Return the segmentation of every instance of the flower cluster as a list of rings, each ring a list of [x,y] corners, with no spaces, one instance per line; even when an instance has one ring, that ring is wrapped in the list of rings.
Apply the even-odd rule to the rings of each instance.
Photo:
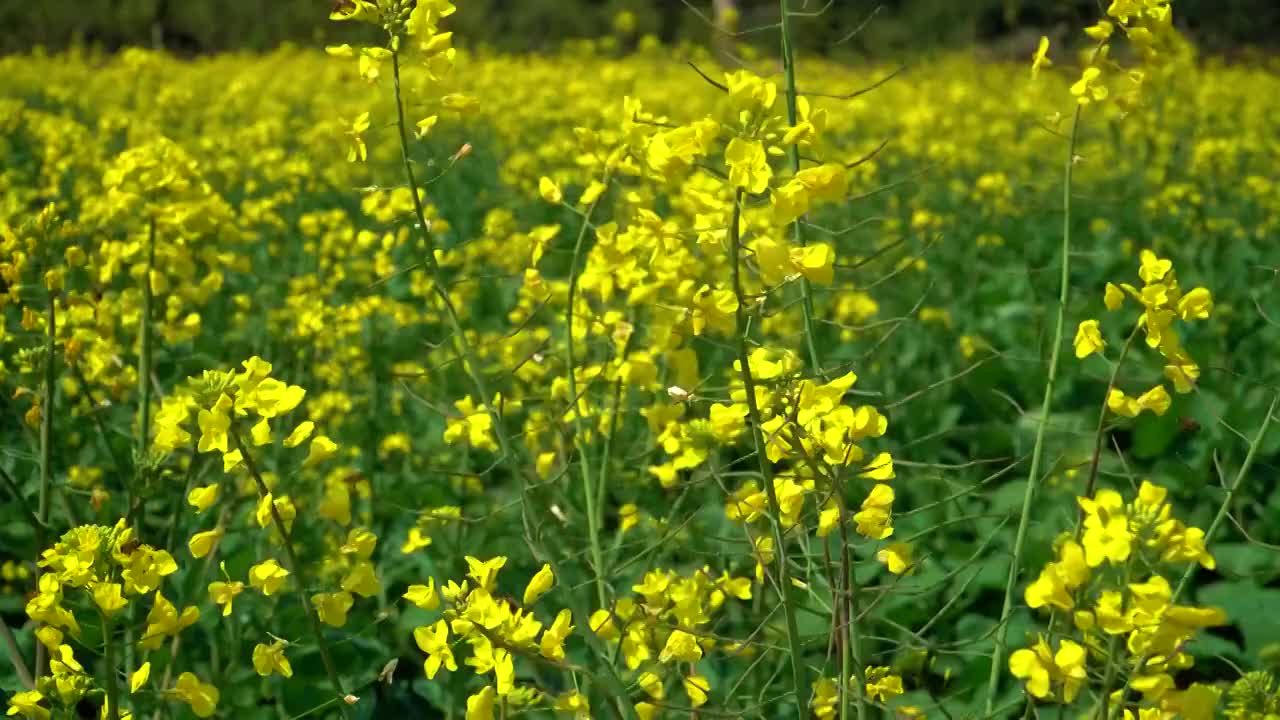
[[[38,679],[37,689],[20,694],[11,700],[10,713],[43,720],[51,711],[40,703],[47,700],[57,708],[73,709],[92,689],[103,689],[75,658],[72,644],[81,640],[82,628],[77,616],[97,615],[92,624],[101,628],[105,644],[116,643],[116,630],[128,624],[135,611],[149,597],[152,603],[136,642],[142,652],[158,649],[163,640],[176,637],[200,618],[198,606],[178,608],[161,593],[162,580],[179,569],[169,552],[141,543],[133,530],[122,520],[112,527],[89,525],[73,528],[43,552],[38,565],[45,570],[39,580],[39,592],[27,603],[26,614],[41,625],[35,635],[50,652],[49,675]],[[218,689],[203,683],[191,673],[184,673],[173,687],[163,690],[168,696],[188,703],[201,718],[211,716],[217,703]],[[150,665],[145,663],[131,677],[130,692],[138,693],[148,681]]]
[[[271,377],[272,365],[256,356],[243,362],[243,371],[207,371],[200,377],[190,379],[185,392],[168,397],[156,417],[155,447],[166,452],[189,448],[194,440],[188,426],[192,415],[196,417],[199,435],[195,448],[202,453],[218,451],[221,455],[224,473],[243,466],[247,448],[268,445],[279,439],[279,430],[273,431],[272,420],[286,418],[302,403],[306,390]],[[337,452],[339,446],[324,434],[315,434],[315,423],[309,419],[294,425],[282,439],[284,448],[293,448],[309,441],[308,453],[302,465],[312,466],[327,460]]]
[[[1186,351],[1174,326],[1175,319],[1186,322],[1207,319],[1212,312],[1214,303],[1209,289],[1197,287],[1184,292],[1179,284],[1171,260],[1159,257],[1149,249],[1140,253],[1139,276],[1143,283],[1141,289],[1128,283],[1107,284],[1104,299],[1107,309],[1113,311],[1121,308],[1126,299],[1133,299],[1142,309],[1133,331],[1144,333],[1147,346],[1157,351],[1164,361],[1163,374],[1177,393],[1190,393],[1200,377],[1200,367]],[[1112,387],[1106,400],[1108,409],[1120,416],[1135,417],[1146,409],[1161,416],[1170,408],[1171,398],[1164,384],[1159,384],[1134,398],[1119,388]],[[1076,356],[1081,359],[1100,352],[1107,346],[1097,318],[1080,322],[1074,342]]]
[[[449,581],[438,588],[433,578],[426,584],[411,585],[403,597],[421,610],[436,611],[443,605],[442,616],[432,624],[418,627],[413,632],[415,641],[426,657],[424,671],[428,679],[434,679],[441,669],[456,671],[458,666],[453,650],[457,642],[466,642],[472,653],[465,661],[487,683],[466,700],[468,720],[492,720],[497,705],[507,708],[531,708],[548,704],[558,709],[569,709],[585,715],[588,711],[584,697],[572,692],[553,698],[536,688],[516,681],[516,657],[561,668],[565,662],[564,643],[573,630],[572,613],[567,609],[560,610],[549,625],[540,621],[531,607],[556,584],[553,571],[547,564],[529,580],[519,602],[497,591],[498,574],[508,561],[504,555],[482,560],[467,555],[468,574],[461,582]]]
[[[685,576],[669,570],[651,570],[631,589],[639,597],[619,599],[612,608],[597,609],[589,619],[589,627],[596,636],[617,648],[627,668],[636,673],[636,681],[647,697],[635,705],[636,714],[648,718],[654,717],[666,696],[668,683],[681,685],[692,707],[700,707],[708,701],[712,687],[709,678],[698,671],[697,664],[721,644],[723,652],[733,657],[753,655],[756,650],[750,643],[720,643],[708,628],[730,597],[744,602],[753,598],[751,580],[722,572],[717,578],[705,567]]]
[[[1076,634],[1075,639],[1061,638],[1055,651],[1043,636],[1030,648],[1018,650],[1010,656],[1009,669],[1026,683],[1027,692],[1036,698],[1071,703],[1088,679],[1087,667],[1090,657],[1119,668],[1130,687],[1140,692],[1144,700],[1166,710],[1175,709],[1183,694],[1175,686],[1172,673],[1190,667],[1193,661],[1184,646],[1198,631],[1225,623],[1222,610],[1178,604],[1177,591],[1165,574],[1190,564],[1212,569],[1216,563],[1205,547],[1205,531],[1186,525],[1173,516],[1166,488],[1144,481],[1135,498],[1127,503],[1119,493],[1110,489],[1077,499],[1084,516],[1079,534],[1059,539],[1054,558],[1024,592],[1028,606],[1068,613]]]
[[[1070,88],[1070,93],[1081,106],[1113,100],[1123,112],[1131,112],[1142,104],[1150,73],[1168,65],[1170,59],[1183,51],[1183,41],[1174,28],[1171,0],[1111,0],[1104,17],[1083,31],[1094,43],[1085,55],[1081,76]],[[1112,49],[1118,37],[1126,38],[1133,52],[1142,63],[1141,67],[1128,69],[1112,58]],[[1037,74],[1041,68],[1052,64],[1048,57],[1049,41],[1043,37],[1032,59],[1032,75]],[[1126,81],[1117,87],[1118,78]]]
[[[863,689],[866,697],[881,703],[886,703],[904,693],[902,677],[890,668],[883,666],[869,666],[863,670]],[[814,716],[820,720],[830,720],[837,716],[841,689],[836,679],[822,677],[814,682],[811,706]],[[902,706],[894,709],[900,717],[919,717],[919,710],[911,706]],[[845,691],[851,693],[856,692],[856,678],[851,676],[845,686]]]

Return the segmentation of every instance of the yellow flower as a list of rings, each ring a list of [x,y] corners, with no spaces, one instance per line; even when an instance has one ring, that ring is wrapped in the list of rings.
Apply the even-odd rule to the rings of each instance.
[[[813,243],[808,245],[791,249],[789,259],[800,275],[811,281],[820,285],[830,285],[834,278],[834,263],[835,255],[830,245],[825,243]]]
[[[1213,301],[1211,292],[1204,288],[1195,288],[1182,295],[1177,304],[1177,315],[1184,320],[1207,319],[1213,310]]]
[[[903,694],[904,690],[901,677],[892,673],[890,667],[877,666],[866,668],[865,675],[866,682],[865,687],[867,695],[882,702],[887,702],[898,696]]]
[[[1078,504],[1085,513],[1082,541],[1087,565],[1091,568],[1098,567],[1104,562],[1118,564],[1128,559],[1133,538],[1121,496],[1113,490],[1106,489],[1098,492],[1093,498],[1078,497]]]
[[[542,567],[529,582],[523,594],[522,601],[524,605],[531,605],[540,597],[548,591],[555,584],[555,576],[549,564],[544,564]]]
[[[494,716],[494,706],[496,695],[495,689],[491,686],[486,686],[468,698],[465,720],[492,720]]]
[[[571,610],[563,609],[557,615],[551,626],[544,632],[539,644],[539,652],[542,656],[552,660],[559,661],[563,660],[565,656],[563,645],[564,641],[573,630]]]
[[[377,22],[379,15],[376,0],[339,0],[334,6],[329,18],[335,21],[344,21],[353,20],[373,23]]]
[[[859,474],[859,477],[865,478],[877,481],[889,481],[896,477],[891,453],[883,452],[876,455],[864,468]]]
[[[683,679],[683,686],[692,706],[696,708],[705,704],[708,700],[710,689],[710,682],[705,676],[699,675],[690,675]]]
[[[619,526],[620,532],[624,533],[633,528],[639,523],[639,511],[636,505],[632,503],[623,504],[619,509]]]
[[[135,693],[147,684],[149,679],[151,666],[149,662],[144,662],[135,672],[130,675],[130,692]]]
[[[701,647],[698,642],[696,637],[685,631],[677,629],[670,634],[659,656],[659,660],[663,663],[680,662],[686,662],[690,663],[698,661],[703,655]]]
[[[560,187],[552,180],[548,177],[543,176],[539,181],[539,192],[543,200],[550,204],[557,205],[563,201],[563,193]]]
[[[290,498],[286,495],[275,498],[272,493],[268,492],[260,500],[255,512],[255,518],[260,528],[266,528],[274,523],[274,518],[277,513],[284,524],[286,532],[291,530],[293,522],[296,517],[296,510]]]
[[[287,436],[283,443],[286,448],[292,448],[297,446],[304,442],[309,438],[313,431],[315,426],[313,422],[309,420],[301,423]]]
[[[250,435],[252,444],[256,446],[262,446],[271,443],[271,434],[268,418],[263,418],[251,428]]]
[[[433,679],[442,666],[451,671],[457,670],[457,666],[448,641],[449,631],[448,623],[443,619],[430,626],[422,626],[415,629],[413,635],[418,647],[429,656],[424,663],[424,671],[427,679]]]
[[[340,591],[333,593],[322,593],[313,595],[311,600],[315,610],[321,621],[333,627],[343,627],[347,621],[347,614],[354,602],[354,598],[349,592]]]
[[[896,575],[901,575],[905,573],[910,573],[913,567],[912,554],[912,546],[906,543],[894,543],[877,551],[877,560],[885,564],[890,572]]]
[[[739,137],[730,141],[725,150],[725,163],[730,167],[729,184],[755,194],[763,193],[767,189],[772,173],[763,144],[757,140],[749,140]]]
[[[125,607],[127,602],[122,595],[120,583],[95,583],[92,588],[92,594],[95,604],[109,617]]]
[[[270,645],[266,645],[259,643],[255,645],[252,655],[252,660],[255,671],[261,676],[266,677],[274,673],[278,673],[286,678],[292,677],[293,673],[290,663],[284,653],[287,643],[282,640],[277,640]]]
[[[194,488],[188,494],[188,503],[196,508],[196,514],[199,514],[209,509],[217,500],[219,493],[219,485],[215,483],[206,486]]]
[[[158,591],[156,591],[153,605],[146,619],[147,624],[139,645],[146,649],[154,650],[160,646],[165,636],[176,636],[199,619],[200,611],[195,606],[186,607],[179,613],[174,605]]]
[[[1139,276],[1145,284],[1157,283],[1165,279],[1166,275],[1172,270],[1172,261],[1165,258],[1160,258],[1151,250],[1145,249],[1140,252],[1140,261]]]
[[[189,549],[194,558],[203,558],[209,553],[222,537],[224,533],[220,527],[215,529],[195,534],[190,538],[189,545]]]
[[[426,610],[433,610],[439,607],[440,603],[439,596],[436,590],[434,578],[428,578],[428,584],[418,584],[410,585],[407,591],[402,596],[421,609]]]
[[[372,563],[367,561],[361,561],[353,566],[346,576],[341,580],[341,586],[343,590],[357,594],[367,598],[378,594],[381,590],[381,584],[377,576]]]
[[[216,581],[209,584],[208,591],[213,602],[222,607],[222,616],[229,616],[232,611],[234,598],[242,592],[245,586],[241,581]],[[225,574],[225,562],[222,568]]]
[[[888,538],[893,534],[891,509],[895,496],[893,488],[887,484],[877,483],[864,500],[859,511],[853,515],[857,532],[865,537],[876,540]]]
[[[1084,70],[1080,79],[1070,87],[1070,91],[1080,105],[1086,105],[1092,102],[1100,102],[1108,96],[1108,88],[1100,81],[1101,71],[1098,67],[1089,67]]]
[[[1075,354],[1078,359],[1082,359],[1102,350],[1106,347],[1106,343],[1101,334],[1098,319],[1091,319],[1080,322],[1074,341]]]
[[[1114,25],[1110,22],[1106,20],[1099,20],[1095,25],[1085,28],[1084,32],[1091,38],[1099,42],[1104,42],[1110,38],[1114,30]]]
[[[222,393],[212,408],[200,411],[198,415],[198,424],[202,433],[198,445],[198,452],[208,452],[214,450],[218,450],[224,453],[228,452],[228,432],[231,420],[229,413],[233,404],[231,398]]]
[[[274,559],[269,559],[251,567],[249,571],[250,586],[258,589],[265,595],[270,596],[280,589],[290,573]]]
[[[1113,388],[1108,395],[1107,402],[1108,408],[1118,415],[1125,417],[1136,417],[1144,410],[1148,410],[1159,416],[1165,414],[1171,405],[1171,398],[1163,385],[1157,385],[1136,398],[1129,397],[1119,389]],[[1175,388],[1179,379],[1175,378]]]
[[[37,690],[28,690],[15,693],[8,698],[9,708],[7,714],[11,716],[19,714],[30,720],[50,720],[50,711],[39,704],[45,697]]]
[[[364,138],[364,134],[370,127],[369,113],[367,111],[360,114],[349,126],[345,133],[349,137],[350,141],[347,158],[347,162],[364,162],[367,158],[367,148]]]
[[[1064,702],[1071,703],[1087,678],[1085,667],[1086,654],[1083,647],[1071,640],[1061,640],[1056,655],[1042,636],[1030,649],[1025,648],[1017,650],[1010,656],[1009,667],[1013,675],[1025,681],[1027,692],[1039,699],[1047,699],[1055,696],[1051,685],[1058,684],[1062,685],[1062,698]]]
[[[604,183],[594,179],[583,192],[578,201],[580,206],[589,206],[595,203],[606,190],[607,186]]]
[[[1050,45],[1050,40],[1045,36],[1041,36],[1037,49],[1033,55],[1031,69],[1031,73],[1033,78],[1037,77],[1041,68],[1052,66],[1052,62],[1048,57],[1048,52]]]
[[[439,115],[431,115],[417,122],[416,125],[415,136],[420,139],[427,136],[439,121]]]
[[[198,717],[205,718],[213,715],[220,697],[219,691],[212,685],[201,682],[193,673],[185,672],[180,675],[174,688],[168,692],[174,696],[190,705],[191,709]]]
[[[320,463],[328,459],[334,455],[338,449],[338,445],[326,436],[322,435],[313,438],[310,445],[308,455],[303,464],[304,467],[310,467]]]
[[[1109,282],[1105,286],[1104,303],[1107,309],[1113,311],[1119,308],[1123,303],[1125,296],[1124,291],[1119,287]]]
[[[468,576],[474,579],[480,587],[488,591],[492,591],[498,571],[506,564],[507,560],[506,556],[497,556],[485,562],[471,556],[466,556],[465,560],[469,568]]]

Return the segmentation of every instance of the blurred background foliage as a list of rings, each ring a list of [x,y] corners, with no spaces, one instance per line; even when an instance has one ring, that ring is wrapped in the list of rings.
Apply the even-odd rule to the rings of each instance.
[[[352,29],[327,22],[329,0],[0,0],[0,52],[21,52],[37,47],[60,49],[77,43],[109,50],[131,45],[160,46],[183,53],[267,49],[288,42],[307,44],[342,41]],[[1058,39],[1098,12],[1094,0],[832,0],[828,13],[801,23],[799,34],[808,50],[837,55],[901,54],[979,44],[999,55],[1019,55],[1043,33]],[[634,37],[652,34],[668,42],[683,40],[706,42],[713,31],[690,8],[712,16],[712,0],[468,0],[462,3],[453,28],[469,41],[508,51],[544,51],[569,39],[598,37],[612,33],[618,13],[629,10],[635,17]],[[1249,46],[1280,46],[1280,3],[1275,0],[1177,0],[1178,23],[1205,49],[1227,53]],[[777,21],[777,0],[737,0],[743,30]],[[873,32],[851,34],[873,11],[876,15]],[[819,10],[826,0],[792,0],[797,5]]]

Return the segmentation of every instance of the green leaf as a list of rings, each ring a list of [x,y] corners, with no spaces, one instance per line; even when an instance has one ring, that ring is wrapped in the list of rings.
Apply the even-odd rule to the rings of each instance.
[[[1265,589],[1252,582],[1232,582],[1216,582],[1202,589],[1198,596],[1201,603],[1221,607],[1227,614],[1229,621],[1244,633],[1245,647],[1250,657],[1256,659],[1264,646],[1274,643],[1280,643],[1280,623],[1276,622],[1275,613],[1280,606],[1280,590]]]

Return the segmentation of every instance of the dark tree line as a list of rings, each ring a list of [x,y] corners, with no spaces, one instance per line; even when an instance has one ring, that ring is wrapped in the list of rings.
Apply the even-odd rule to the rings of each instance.
[[[329,0],[7,0],[0,0],[0,51],[23,51],[37,45],[56,49],[79,43],[111,50],[130,45],[161,46],[177,52],[194,53],[233,49],[266,49],[288,41],[303,44],[346,41],[356,29],[330,24],[326,19]],[[1050,33],[1055,28],[1075,27],[1097,15],[1098,0],[834,0],[827,15],[797,22],[806,50],[827,53],[898,53],[980,43],[996,46],[1029,33]],[[691,5],[711,15],[714,0],[459,0],[460,10],[452,25],[466,41],[513,51],[541,50],[573,37],[595,37],[611,32],[612,20],[623,9],[636,13],[638,33],[652,33],[665,40],[708,40],[712,32],[686,5]],[[1208,49],[1228,49],[1247,45],[1280,46],[1280,0],[1176,0],[1174,5],[1179,24]],[[778,0],[736,0],[745,27],[771,23],[777,18]],[[795,8],[816,9],[828,0],[790,0]],[[878,8],[873,23],[851,39],[849,33]]]

